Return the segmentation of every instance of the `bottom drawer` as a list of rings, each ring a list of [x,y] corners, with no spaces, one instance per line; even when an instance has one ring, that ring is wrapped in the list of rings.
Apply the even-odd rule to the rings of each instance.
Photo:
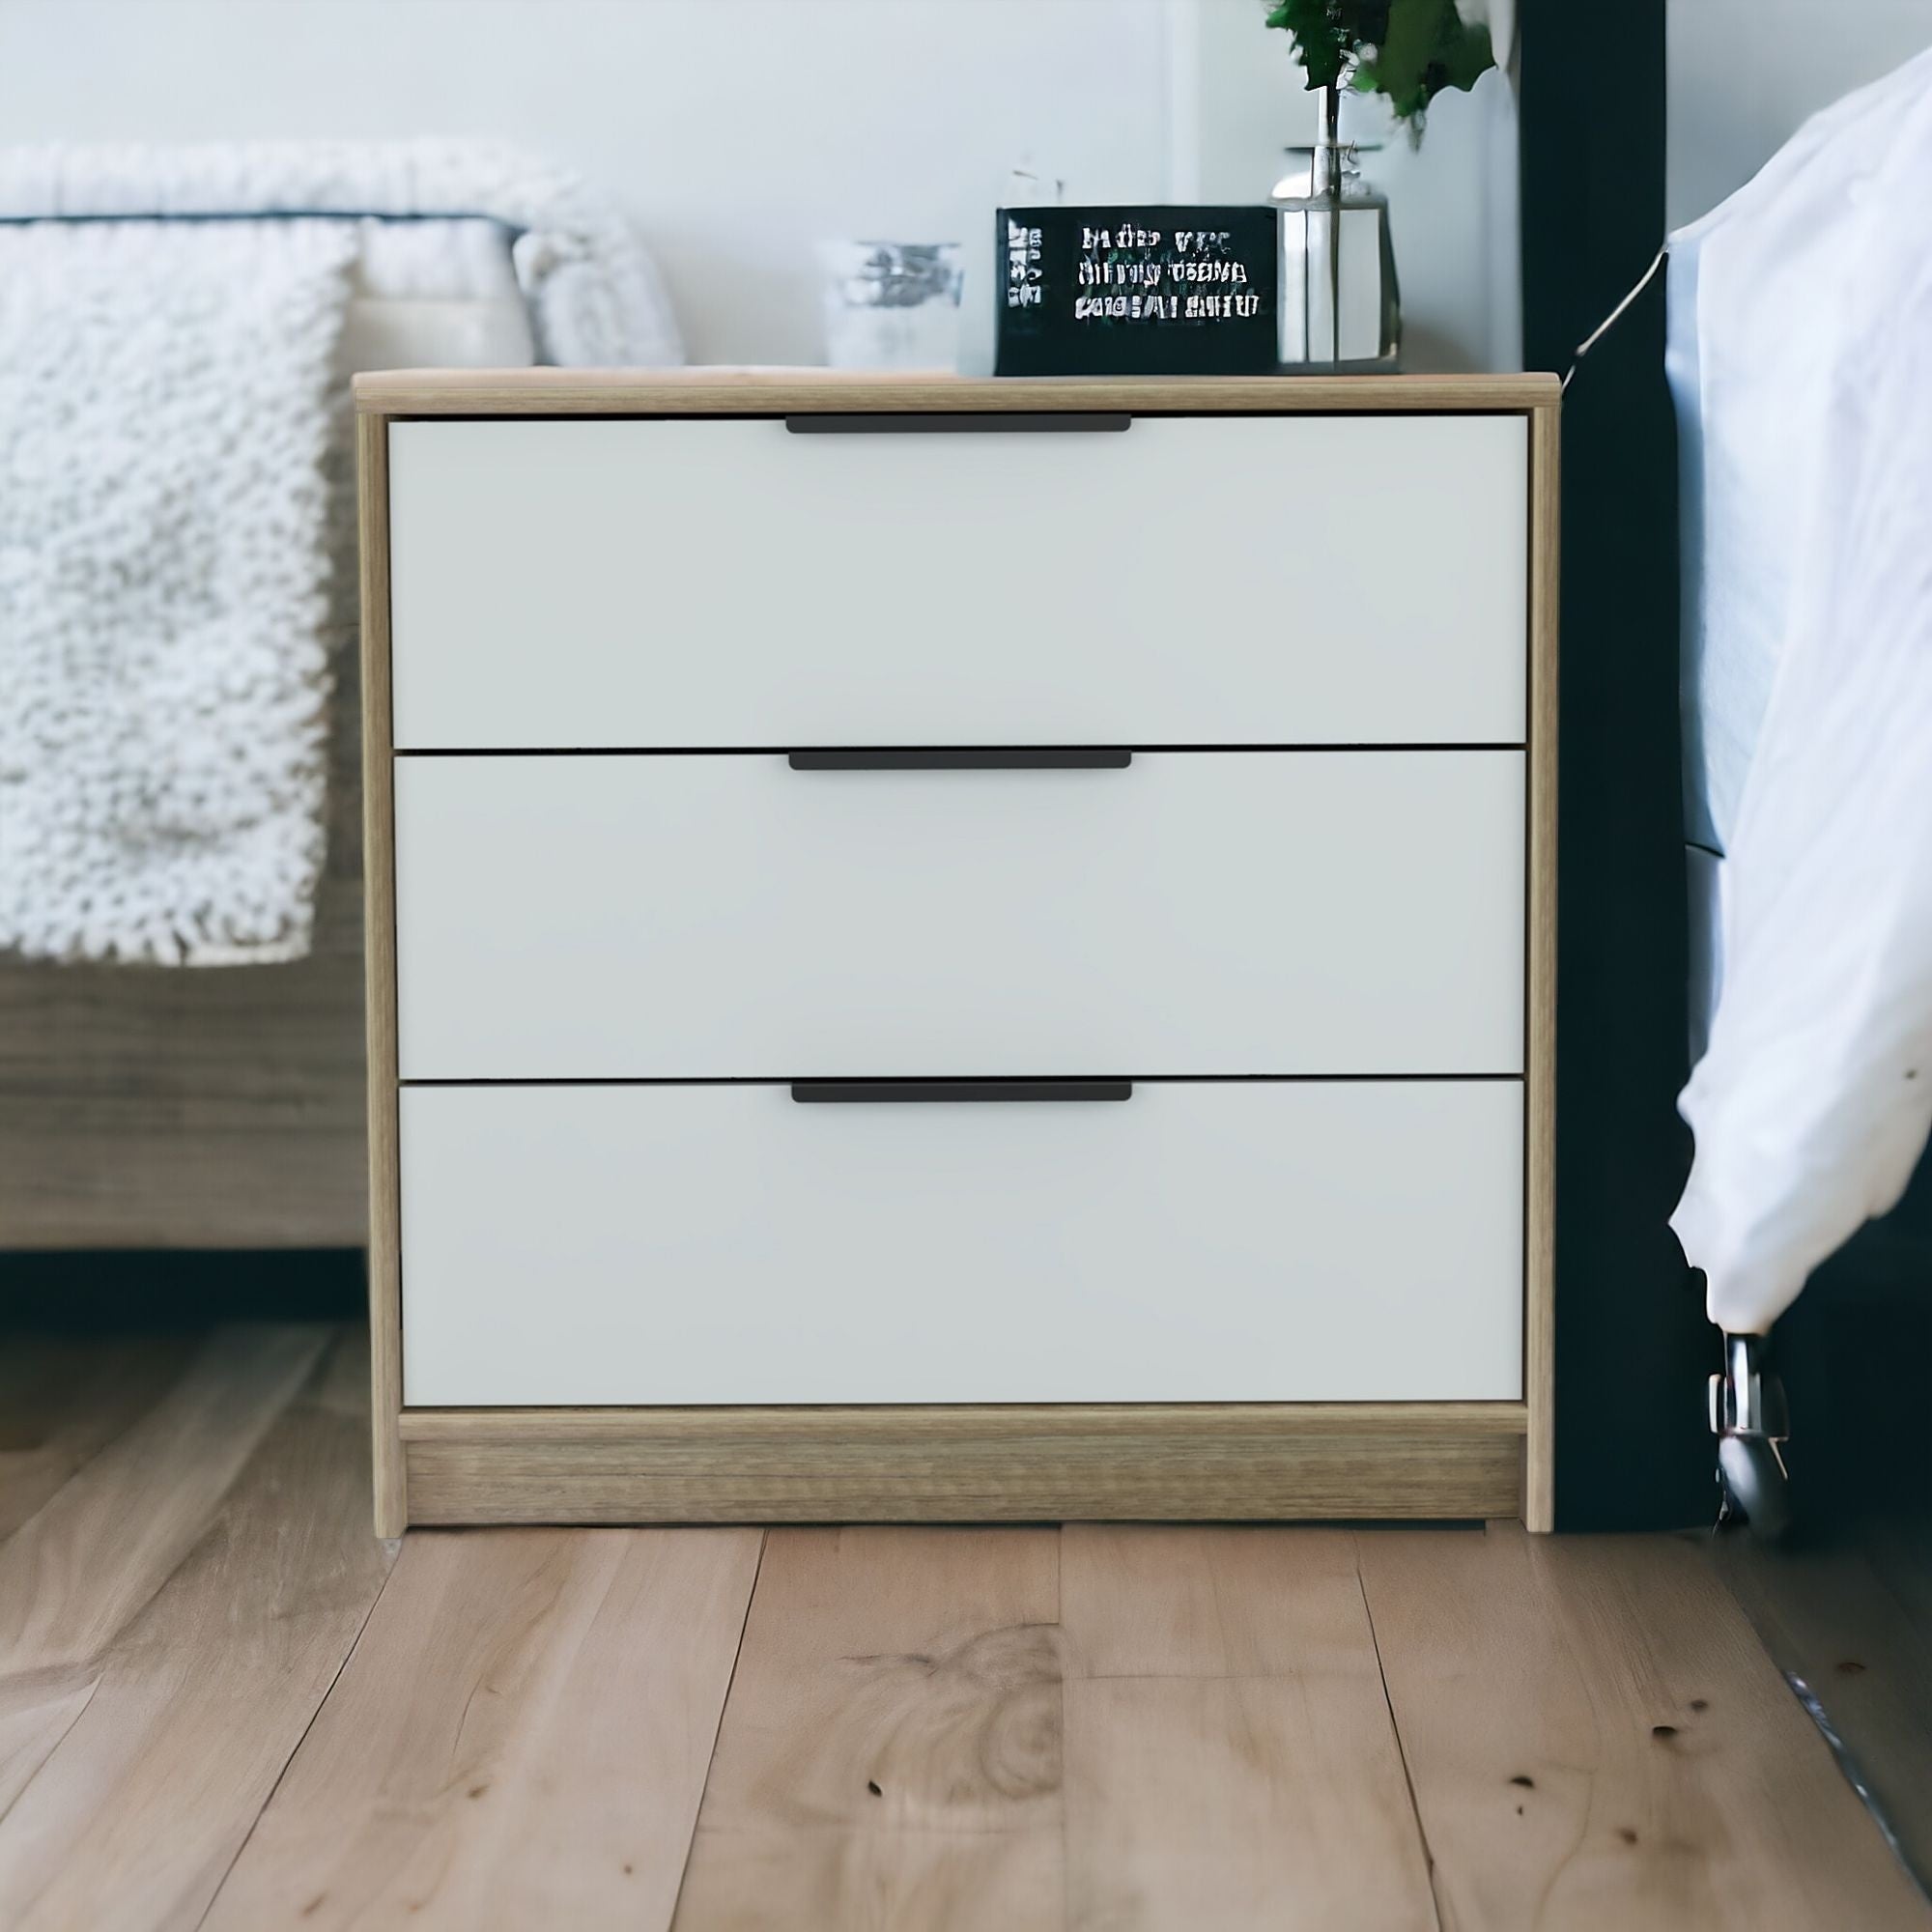
[[[406,1088],[401,1096],[404,1398],[409,1406],[1018,1403],[1517,1399],[1521,1395],[1523,1090],[1518,1081],[1140,1082],[1122,1101],[798,1105],[785,1085]]]

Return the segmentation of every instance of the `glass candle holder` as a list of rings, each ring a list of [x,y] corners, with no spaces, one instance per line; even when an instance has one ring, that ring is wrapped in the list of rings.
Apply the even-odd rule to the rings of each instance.
[[[835,368],[919,370],[952,369],[956,361],[963,254],[959,244],[854,241],[824,243],[818,251],[824,281],[822,300],[828,363]]]

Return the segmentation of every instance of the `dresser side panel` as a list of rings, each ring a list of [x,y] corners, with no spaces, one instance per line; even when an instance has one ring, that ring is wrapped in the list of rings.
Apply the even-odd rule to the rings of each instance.
[[[365,984],[370,1181],[368,1259],[372,1376],[372,1412],[376,1530],[380,1536],[399,1536],[407,1524],[406,1464],[397,1426],[402,1397],[394,844],[390,698],[387,420],[380,415],[360,414],[356,422],[361,593],[365,923]]]

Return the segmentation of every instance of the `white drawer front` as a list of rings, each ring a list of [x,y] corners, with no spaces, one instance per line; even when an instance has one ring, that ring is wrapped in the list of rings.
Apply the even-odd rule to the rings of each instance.
[[[953,744],[1520,743],[1524,738],[1526,424],[1522,416],[1142,417],[1125,433],[792,435],[779,419],[404,422],[390,428],[394,741],[400,748],[753,747]]]
[[[798,1105],[784,1087],[410,1088],[400,1096],[405,1400],[417,1406],[1509,1399],[1520,1396],[1522,1115],[1520,1083],[1150,1083],[1122,1104]]]
[[[1121,771],[795,772],[781,755],[400,757],[396,762],[400,1069],[404,1079],[1140,1074],[1518,1074],[1523,1062],[1523,754],[1512,752],[1140,753]]]

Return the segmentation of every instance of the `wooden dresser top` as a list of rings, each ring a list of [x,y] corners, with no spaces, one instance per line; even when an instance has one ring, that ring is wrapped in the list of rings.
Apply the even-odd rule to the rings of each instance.
[[[948,412],[1128,411],[1141,412],[1502,412],[1556,408],[1560,384],[1549,374],[1239,377],[1236,378],[976,378],[942,374],[697,366],[662,370],[598,370],[544,366],[498,370],[446,369],[390,371],[357,375],[353,384],[358,412],[380,416],[772,414],[793,412]]]

